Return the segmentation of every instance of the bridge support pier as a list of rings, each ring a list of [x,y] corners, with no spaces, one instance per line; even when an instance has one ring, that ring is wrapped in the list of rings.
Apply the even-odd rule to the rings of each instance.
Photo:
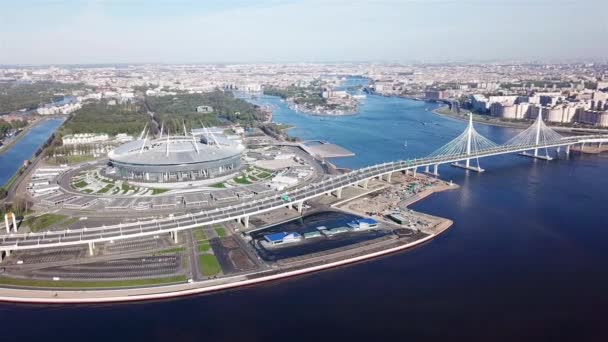
[[[432,176],[439,177],[439,164],[435,164],[434,166],[433,164],[433,172],[431,172],[430,173],[428,165],[426,168],[426,173]]]
[[[4,219],[5,217],[6,233],[9,234],[10,232],[10,227],[8,218],[8,214],[5,214],[5,215]]]
[[[467,159],[464,165],[458,162],[455,162],[451,164],[452,166],[463,169],[468,170],[474,171],[480,173],[486,171],[478,165],[479,166],[471,166],[470,163],[470,159]]]
[[[297,203],[297,210],[299,214],[300,212],[300,215],[303,211],[303,203],[305,202],[301,201]]]
[[[389,184],[391,181],[391,179],[392,173],[388,173],[386,176],[386,180]]]
[[[340,188],[336,190],[335,193],[336,197],[339,199],[343,198],[342,197],[342,188]]]
[[[363,188],[366,189],[368,188],[369,179],[367,179],[362,182],[358,184]]]
[[[545,160],[549,161],[554,159],[553,158],[547,155],[538,155],[538,151],[537,150],[533,150],[535,151],[534,154],[531,154],[527,152],[521,152],[520,155],[527,157],[537,159]]]
[[[94,251],[95,245],[94,247],[94,242],[90,242],[88,243],[89,255],[92,256],[94,255]]]
[[[428,174],[429,172],[430,174],[430,166],[428,165],[425,166],[425,171],[424,172]]]
[[[171,237],[172,237],[175,244],[177,244],[179,242],[178,239],[178,233],[177,231],[173,231],[172,233],[171,231]]]
[[[17,232],[18,228],[18,226],[16,220],[16,216],[14,213],[10,212],[5,214],[5,219],[6,231],[8,235],[10,233],[11,223],[12,220],[12,224],[13,232]],[[10,222],[9,220],[9,217],[11,217],[11,220]]]
[[[250,216],[246,216],[242,218],[243,225],[246,229],[249,228],[249,220]]]

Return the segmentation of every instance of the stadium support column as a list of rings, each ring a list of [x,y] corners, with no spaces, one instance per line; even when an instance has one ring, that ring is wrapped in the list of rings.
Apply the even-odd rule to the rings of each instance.
[[[89,251],[89,255],[92,256],[94,255],[94,242],[89,242],[88,245]]]

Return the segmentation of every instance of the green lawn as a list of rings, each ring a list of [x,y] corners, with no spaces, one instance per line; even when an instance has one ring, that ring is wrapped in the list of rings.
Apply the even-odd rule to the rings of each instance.
[[[256,174],[256,178],[257,177],[261,179],[264,179],[270,177],[271,175],[271,173],[264,171],[263,172]]]
[[[223,183],[218,183],[210,185],[210,187],[217,188],[226,188],[225,184]]]
[[[207,240],[206,234],[204,232],[202,228],[198,228],[193,231],[194,237],[196,241],[202,241]]]
[[[128,185],[130,184],[122,183],[121,187],[122,191],[122,194],[126,194],[129,190],[134,190],[135,188],[135,187]]]
[[[153,188],[152,191],[152,195],[155,195],[165,193],[165,192],[169,191],[169,189]]]
[[[91,189],[83,189],[82,192],[87,193],[91,193],[94,191]]]
[[[235,183],[240,184],[251,184],[251,183],[245,176],[242,176],[234,178]]]
[[[221,270],[221,268],[216,257],[211,254],[200,254],[199,257],[199,266],[201,274],[205,276],[210,276],[217,275]]]
[[[145,279],[123,280],[101,281],[65,281],[61,280],[57,281],[50,280],[24,279],[0,277],[0,284],[16,286],[33,287],[48,287],[71,288],[98,288],[121,287],[135,287],[173,283],[186,282],[186,276],[181,275],[159,278]]]
[[[172,254],[184,252],[186,249],[183,247],[177,247],[173,248],[170,248],[159,251],[157,254]]]
[[[73,184],[74,187],[78,188],[82,188],[88,185],[87,181],[81,180],[80,181]]]
[[[208,241],[202,241],[198,246],[198,251],[201,252],[209,252],[211,249],[211,247]]]
[[[37,232],[42,231],[55,224],[56,224],[65,219],[69,216],[54,214],[49,214],[44,214],[40,216],[28,218],[25,222],[28,226],[32,232]]]
[[[228,234],[226,234],[226,230],[224,228],[220,227],[216,227],[215,230],[217,234],[220,238],[223,237],[224,237]]]
[[[103,188],[97,191],[97,193],[105,193],[109,191],[110,189],[114,187],[114,184],[109,184],[107,185]]]

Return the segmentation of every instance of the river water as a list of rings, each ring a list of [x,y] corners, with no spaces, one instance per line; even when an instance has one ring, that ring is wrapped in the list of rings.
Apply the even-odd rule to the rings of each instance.
[[[53,133],[63,122],[64,118],[56,118],[43,121],[31,129],[27,133],[21,133],[27,135],[23,137],[7,150],[0,153],[0,186],[6,183],[17,171],[22,166],[24,161],[32,158],[35,153],[48,139]]]
[[[155,302],[97,306],[19,306],[7,304],[0,306],[0,319],[5,339],[22,341],[43,339],[101,341],[115,340],[186,341],[339,340],[400,341],[423,338],[440,340],[558,340],[603,341],[608,337],[604,319],[608,311],[608,209],[608,155],[573,155],[549,162],[514,156],[502,156],[480,160],[486,172],[477,175],[443,165],[439,171],[444,179],[450,179],[461,185],[460,189],[434,195],[414,206],[416,210],[448,218],[455,222],[452,228],[431,242],[412,250],[349,266],[258,286],[207,295]],[[438,116],[431,112],[437,105],[403,99],[368,96],[358,116],[332,118],[308,116],[292,112],[276,98],[262,97],[258,100],[275,106],[274,119],[279,122],[296,125],[290,134],[307,139],[324,139],[355,151],[356,157],[337,160],[336,164],[346,167],[358,167],[384,161],[425,156],[462,132],[467,123]],[[513,129],[477,125],[478,131],[496,142],[503,142],[518,132]]]

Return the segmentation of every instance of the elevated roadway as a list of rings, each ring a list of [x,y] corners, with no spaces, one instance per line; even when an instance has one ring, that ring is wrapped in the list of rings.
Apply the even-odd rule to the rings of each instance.
[[[389,162],[366,167],[322,180],[316,183],[300,186],[279,194],[275,194],[223,207],[161,219],[124,224],[69,230],[52,231],[37,233],[12,233],[0,235],[0,250],[7,254],[15,250],[26,250],[77,245],[88,245],[92,254],[95,243],[104,242],[170,233],[177,240],[177,232],[202,226],[206,226],[238,219],[247,227],[251,216],[285,207],[289,207],[301,211],[305,201],[320,196],[334,193],[340,198],[342,188],[350,186],[366,186],[369,179],[386,177],[390,181],[390,175],[395,172],[415,172],[419,168],[428,168],[432,166],[435,174],[440,165],[506,154],[517,153],[542,149],[565,147],[567,151],[571,145],[590,143],[608,143],[608,135],[586,135],[588,136],[567,137],[554,141],[537,144],[507,145],[455,155],[435,156],[418,159]]]

